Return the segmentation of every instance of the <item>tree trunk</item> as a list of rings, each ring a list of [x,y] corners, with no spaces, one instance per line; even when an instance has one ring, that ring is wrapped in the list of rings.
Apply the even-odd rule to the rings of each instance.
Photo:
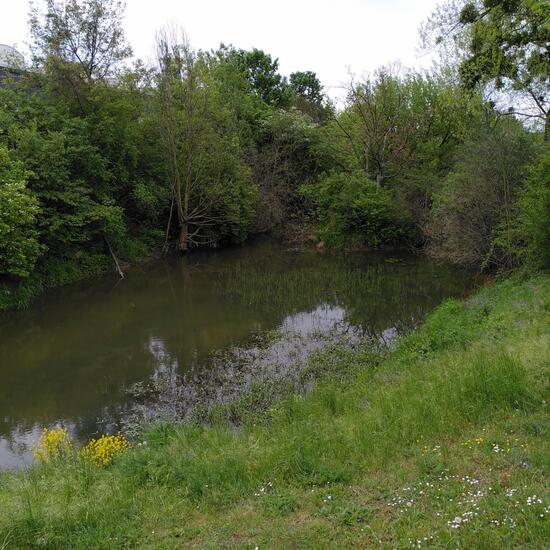
[[[375,158],[376,162],[376,183],[379,188],[381,187],[384,179],[383,170],[383,166],[378,153]]]
[[[106,243],[109,251],[114,263],[117,272],[122,279],[124,278],[124,274],[121,268],[118,260],[111,246],[110,242],[107,237],[106,234],[103,234]]]
[[[189,246],[189,206],[191,179],[190,161],[188,158],[188,166],[185,180],[185,184],[183,197],[183,201],[181,206],[182,210],[182,215],[180,221],[180,229],[179,248],[182,253],[187,253]]]
[[[381,187],[384,179],[383,173],[381,168],[380,165],[377,165],[376,179],[376,183],[379,188]]]
[[[550,109],[546,114],[545,126],[544,137],[544,141],[550,141]]]
[[[180,251],[185,254],[188,250],[189,239],[187,238],[189,237],[188,230],[188,225],[185,221],[181,226],[180,228],[179,245]]]

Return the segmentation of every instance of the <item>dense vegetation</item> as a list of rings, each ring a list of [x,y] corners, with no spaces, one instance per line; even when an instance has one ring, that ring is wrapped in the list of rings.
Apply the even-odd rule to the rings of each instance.
[[[157,66],[149,67],[134,61],[122,30],[124,7],[118,0],[45,0],[32,11],[30,22],[33,45],[33,65],[12,79],[4,75],[0,90],[0,308],[23,305],[44,288],[115,267],[122,276],[126,263],[173,250],[244,242],[251,233],[274,232],[291,239],[316,239],[330,246],[378,247],[403,246],[424,248],[437,258],[483,269],[508,269],[526,262],[548,267],[548,144],[537,120],[548,127],[550,72],[548,61],[550,9],[545,1],[453,2],[440,8],[424,28],[424,38],[442,50],[442,63],[430,72],[418,73],[383,67],[367,78],[351,81],[344,107],[337,109],[329,102],[316,75],[308,70],[285,77],[279,73],[277,60],[261,50],[246,51],[223,45],[215,52],[194,51],[181,31],[170,27],[157,34]]]
[[[62,455],[22,472],[0,473],[0,541],[4,548],[342,548],[544,548],[550,536],[550,502],[548,492],[549,445],[550,277],[539,276],[523,282],[508,280],[480,291],[464,303],[452,300],[437,308],[421,329],[405,338],[389,355],[376,355],[371,349],[329,349],[311,358],[312,367],[320,373],[321,381],[310,394],[291,396],[250,413],[261,391],[231,406],[231,415],[241,421],[239,430],[222,422],[207,427],[159,425],[143,433],[131,451],[117,456],[109,466],[97,466],[81,454]]]

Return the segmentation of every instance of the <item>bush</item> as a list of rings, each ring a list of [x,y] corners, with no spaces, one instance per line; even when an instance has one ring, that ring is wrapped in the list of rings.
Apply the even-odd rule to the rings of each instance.
[[[519,227],[520,243],[524,245],[519,251],[522,257],[527,263],[536,268],[549,269],[550,265],[550,151],[546,151],[537,160],[532,169],[529,177],[520,193],[519,204]]]
[[[361,172],[348,173],[332,173],[315,186],[309,188],[305,191],[317,206],[320,225],[319,236],[328,246],[342,246],[352,240],[373,247],[399,244],[406,239],[410,223],[408,213],[395,196],[388,189],[380,187],[370,180]]]
[[[507,240],[517,226],[517,197],[528,171],[528,166],[536,152],[536,142],[516,121],[486,131],[474,140],[463,145],[459,150],[453,171],[448,175],[440,192],[435,195],[431,218],[424,229],[429,239],[429,252],[437,259],[471,267],[491,268],[514,267],[517,258],[510,254]]]
[[[20,163],[11,162],[6,148],[0,146],[0,274],[26,278],[33,269],[38,258],[44,249],[38,242],[38,232],[36,228],[36,216],[39,210],[38,200],[28,192],[26,188],[25,174]]]

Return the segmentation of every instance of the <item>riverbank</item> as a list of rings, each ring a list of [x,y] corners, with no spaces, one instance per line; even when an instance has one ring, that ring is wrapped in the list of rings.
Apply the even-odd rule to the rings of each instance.
[[[118,276],[112,258],[106,254],[100,253],[83,253],[76,258],[61,260],[52,259],[46,262],[33,272],[29,277],[19,281],[0,281],[0,312],[25,309],[32,305],[35,300],[48,291],[84,280],[98,278],[112,271],[118,279]],[[124,272],[137,266],[160,259],[160,244],[130,239],[127,254],[120,261]]]
[[[222,421],[209,427],[163,425],[147,431],[135,447],[105,469],[76,458],[36,466],[25,472],[0,474],[0,548],[220,548],[440,547],[459,548],[541,548],[550,537],[550,499],[547,474],[550,464],[549,378],[550,360],[550,276],[539,276],[526,281],[507,280],[479,291],[463,303],[452,299],[435,310],[420,329],[405,338],[383,359],[361,351],[323,352],[311,360],[340,362],[347,375],[326,377],[310,394],[282,399],[262,414],[245,416],[238,429]]]

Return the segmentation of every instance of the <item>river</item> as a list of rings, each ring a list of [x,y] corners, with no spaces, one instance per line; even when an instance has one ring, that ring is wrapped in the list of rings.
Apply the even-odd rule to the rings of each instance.
[[[265,240],[243,247],[195,253],[183,258],[173,258],[132,269],[122,281],[110,275],[49,291],[28,310],[0,314],[0,468],[19,466],[32,460],[32,446],[44,427],[60,423],[68,427],[74,437],[81,440],[102,432],[116,430],[132,397],[125,391],[136,383],[147,381],[168,371],[172,376],[209,369],[211,355],[231,349],[256,346],[254,338],[273,332],[305,336],[301,345],[312,335],[348,333],[388,341],[414,327],[438,304],[448,297],[463,297],[477,284],[474,274],[448,266],[435,265],[424,257],[398,253],[326,253],[313,250],[296,250]],[[265,368],[265,357],[253,367],[258,370]],[[273,344],[268,354],[282,352]]]

